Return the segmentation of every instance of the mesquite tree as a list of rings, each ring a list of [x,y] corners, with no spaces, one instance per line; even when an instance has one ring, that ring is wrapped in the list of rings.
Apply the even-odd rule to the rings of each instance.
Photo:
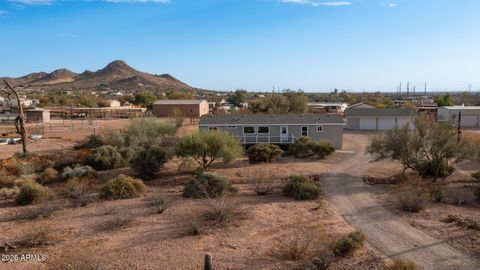
[[[18,91],[16,91],[5,79],[4,82],[9,89],[13,92],[16,98],[18,104],[19,112],[17,118],[15,119],[15,123],[16,133],[20,135],[21,136],[23,153],[27,153],[27,132],[25,124],[26,120],[26,118],[24,114],[23,107],[21,103]]]

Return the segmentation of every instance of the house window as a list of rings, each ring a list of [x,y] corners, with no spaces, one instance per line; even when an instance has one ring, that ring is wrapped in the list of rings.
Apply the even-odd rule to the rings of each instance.
[[[209,130],[213,130],[217,131],[219,129],[216,127],[209,127]]]
[[[262,126],[258,127],[258,133],[261,134],[268,134],[269,132],[269,127],[267,126]]]
[[[301,135],[305,137],[309,136],[308,135],[308,126],[302,126],[302,130]]]
[[[247,134],[255,134],[255,127],[251,126],[245,126],[244,129],[244,133]]]
[[[236,126],[227,126],[227,129],[235,129],[238,127]]]
[[[323,132],[323,126],[317,126],[317,132]]]

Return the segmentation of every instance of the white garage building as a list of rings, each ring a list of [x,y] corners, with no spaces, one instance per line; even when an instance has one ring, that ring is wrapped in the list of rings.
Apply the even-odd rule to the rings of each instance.
[[[353,130],[386,130],[404,126],[405,124],[409,124],[412,129],[414,119],[417,115],[417,112],[413,109],[406,109],[402,108],[388,109],[364,108],[352,109],[347,110],[347,123],[346,128]]]
[[[458,118],[461,111],[461,127],[479,127],[480,125],[479,118],[480,120],[480,106],[446,106],[444,107],[440,107],[437,111],[437,115],[438,121],[447,121],[453,124],[458,124]]]

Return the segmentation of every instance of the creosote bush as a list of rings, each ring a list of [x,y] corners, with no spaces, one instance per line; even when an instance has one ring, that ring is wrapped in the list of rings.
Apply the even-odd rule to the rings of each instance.
[[[316,199],[320,196],[321,190],[317,183],[316,184],[313,180],[306,176],[298,175],[291,175],[288,182],[283,189],[283,193],[287,196],[295,198],[297,200],[309,200]]]
[[[365,236],[361,232],[357,231],[353,231],[347,235],[339,238],[332,243],[332,249],[335,255],[338,256],[345,256],[349,254],[362,245],[364,241]]]
[[[247,153],[250,163],[270,162],[282,156],[284,152],[283,151],[278,145],[268,144],[257,144],[248,148]]]
[[[107,170],[119,168],[126,166],[126,162],[124,158],[120,152],[117,147],[108,145],[94,148],[90,154],[86,159],[85,162],[92,167],[97,170]]]
[[[21,185],[20,190],[16,198],[15,197],[15,202],[19,205],[26,205],[34,203],[42,202],[54,199],[56,195],[50,189],[32,181],[27,181]]]
[[[101,197],[108,200],[126,199],[139,197],[143,195],[146,189],[145,184],[139,179],[135,179],[131,177],[123,175],[119,175],[119,176],[115,178],[110,180],[102,186],[101,191]]]
[[[104,145],[104,141],[102,137],[101,136],[92,134],[87,137],[85,141],[74,147],[75,149],[79,149],[86,148],[92,149],[100,147]]]
[[[130,165],[141,178],[145,180],[150,180],[155,178],[159,171],[165,164],[168,160],[167,153],[159,146],[153,146],[139,151],[135,157],[130,160]]]
[[[213,173],[207,172],[201,172],[193,179],[186,183],[183,192],[183,196],[189,198],[215,198],[230,192],[236,192],[236,189],[227,178],[221,175]]]
[[[297,157],[302,158],[306,158],[313,157],[319,159],[323,159],[334,152],[335,152],[335,146],[331,143],[327,141],[315,141],[307,137],[301,137],[296,140],[295,143],[291,144],[289,148],[289,153]]]

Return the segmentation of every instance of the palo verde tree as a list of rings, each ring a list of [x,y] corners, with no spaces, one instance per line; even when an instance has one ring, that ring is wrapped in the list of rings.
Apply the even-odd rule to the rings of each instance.
[[[462,160],[466,155],[466,145],[462,140],[458,140],[457,133],[454,127],[448,124],[437,122],[427,116],[420,116],[415,121],[414,129],[411,130],[406,126],[388,131],[374,138],[367,150],[371,154],[372,154],[378,159],[390,159],[398,161],[403,165],[403,172],[409,168],[418,172],[423,176],[433,176],[435,181],[439,178],[445,178],[454,171],[454,164]]]
[[[21,136],[22,144],[22,149],[24,154],[28,152],[27,149],[27,132],[25,124],[26,120],[22,104],[20,100],[19,94],[5,79],[4,82],[6,84],[7,88],[11,90],[14,94],[18,104],[19,112],[19,113],[16,119],[15,118],[15,123],[16,133],[20,135]]]
[[[200,131],[183,137],[180,141],[177,152],[177,155],[181,157],[191,157],[204,169],[208,169],[211,164],[216,160],[221,159],[226,163],[230,162],[241,156],[243,153],[243,148],[238,141],[229,133],[223,131],[209,130],[207,131]]]

